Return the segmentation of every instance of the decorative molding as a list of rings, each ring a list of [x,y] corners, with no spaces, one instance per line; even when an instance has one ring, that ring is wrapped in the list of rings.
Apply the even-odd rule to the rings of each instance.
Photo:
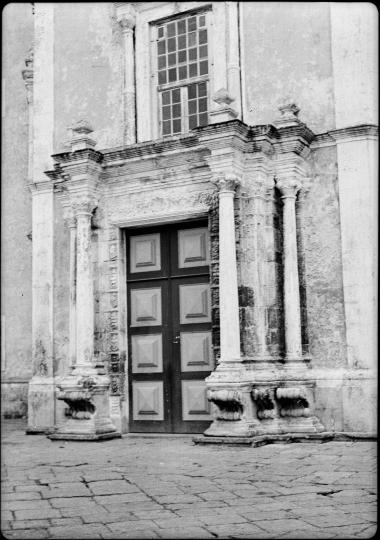
[[[296,198],[297,193],[302,187],[301,182],[293,178],[283,178],[276,181],[276,188],[280,191],[282,199],[289,198]]]
[[[290,103],[279,107],[280,114],[278,118],[274,122],[275,127],[288,127],[300,124],[302,123],[298,117],[300,110],[298,106],[294,103]]]
[[[237,175],[231,174],[217,174],[212,177],[212,182],[218,187],[219,193],[233,193],[236,191],[237,187],[241,185],[241,180]]]

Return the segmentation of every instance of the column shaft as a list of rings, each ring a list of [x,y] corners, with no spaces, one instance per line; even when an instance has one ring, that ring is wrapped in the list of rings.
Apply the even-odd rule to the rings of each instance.
[[[286,358],[291,359],[298,359],[302,357],[301,322],[298,265],[296,229],[295,203],[296,199],[295,195],[284,195],[282,198],[284,203],[283,212],[283,231],[284,243],[283,247],[284,251],[283,255],[284,265],[284,289],[285,331]]]
[[[91,213],[87,212],[83,212],[77,214],[77,258],[76,281],[76,341],[77,345],[76,360],[76,368],[93,367],[92,363],[94,348],[94,309],[93,286],[91,251]]]
[[[76,363],[76,291],[76,233],[77,235],[75,219],[70,222],[70,253],[69,255],[70,259],[69,282],[70,294],[69,317],[69,350],[70,366],[74,367]]]
[[[226,361],[240,361],[240,334],[238,292],[236,257],[235,231],[234,214],[234,191],[224,191],[223,188],[219,194],[219,280],[220,302],[220,322],[221,344],[221,362]]]

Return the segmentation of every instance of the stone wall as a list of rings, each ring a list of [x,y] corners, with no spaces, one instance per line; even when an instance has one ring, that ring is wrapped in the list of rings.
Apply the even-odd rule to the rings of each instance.
[[[123,144],[123,115],[122,102],[123,96],[122,39],[120,27],[114,16],[114,7],[112,2],[101,2],[99,3],[54,3],[55,19],[54,46],[55,50],[54,83],[55,104],[54,117],[54,147],[57,152],[64,150],[62,143],[71,137],[67,128],[84,116],[95,128],[94,136],[98,143],[99,149]]]
[[[27,400],[27,383],[32,374],[31,355],[32,337],[31,339],[32,311],[31,298],[32,262],[31,253],[32,239],[31,196],[28,186],[28,115],[25,84],[22,75],[28,53],[32,43],[33,33],[32,5],[25,3],[10,3],[3,9],[3,75],[2,108],[2,151],[1,260],[1,325],[2,356],[1,363],[3,414],[9,416],[22,416],[26,414]]]
[[[333,78],[330,37],[330,8],[327,2],[308,3],[304,2],[241,2],[240,22],[242,33],[243,119],[249,125],[272,123],[278,105],[287,102],[295,102],[301,108],[303,120],[316,134],[335,127],[334,110]]]

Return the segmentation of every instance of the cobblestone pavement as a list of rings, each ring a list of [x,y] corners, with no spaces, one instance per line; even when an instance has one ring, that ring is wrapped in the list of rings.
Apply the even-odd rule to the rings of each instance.
[[[2,450],[2,532],[6,538],[137,538],[259,538],[371,538],[376,531],[376,442],[346,442],[275,444],[259,447],[195,446],[190,437],[145,438],[131,437],[101,442],[74,442],[52,441],[41,435],[26,436],[24,423],[8,422],[3,427]]]

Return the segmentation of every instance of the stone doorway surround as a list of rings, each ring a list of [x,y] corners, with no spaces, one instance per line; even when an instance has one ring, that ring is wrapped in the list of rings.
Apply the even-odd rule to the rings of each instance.
[[[128,402],[125,380],[127,355],[125,273],[125,228],[181,221],[209,216],[211,243],[211,265],[213,346],[217,367],[206,380],[214,419],[205,436],[249,437],[270,433],[314,433],[324,429],[313,413],[315,384],[311,359],[302,352],[298,282],[295,211],[296,195],[307,175],[309,146],[315,135],[298,119],[298,109],[291,105],[281,109],[281,116],[276,125],[248,126],[238,120],[227,121],[194,130],[189,134],[158,141],[139,143],[116,149],[95,150],[95,142],[90,138],[91,128],[84,120],[74,126],[70,151],[54,155],[54,170],[46,171],[62,208],[70,241],[69,290],[70,303],[69,356],[64,376],[56,377],[56,397],[70,407],[58,420],[51,438],[109,438],[126,431]],[[280,212],[284,230],[284,281],[282,285],[266,267],[266,251],[275,249],[275,232],[261,225],[272,212]],[[285,342],[269,340],[266,319],[267,290],[275,290],[279,298],[284,287]],[[241,329],[242,306],[238,293],[246,289],[256,300],[248,303],[250,324]],[[248,333],[252,339],[252,355],[243,354]],[[284,204],[279,208],[279,195]]]

